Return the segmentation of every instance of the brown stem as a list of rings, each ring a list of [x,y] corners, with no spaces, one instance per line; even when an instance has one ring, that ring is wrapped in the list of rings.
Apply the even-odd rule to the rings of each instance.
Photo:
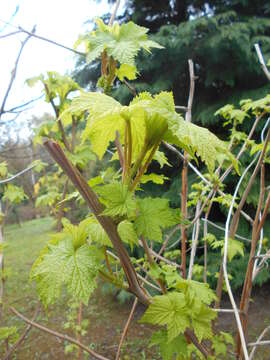
[[[129,284],[129,290],[137,296],[142,303],[149,304],[150,301],[148,297],[142,289],[139,283],[135,269],[117,231],[117,227],[111,218],[101,215],[104,209],[97,196],[83,177],[67,158],[62,149],[56,142],[49,140],[44,143],[45,146],[54,159],[67,175],[74,185],[79,191],[82,196],[109,237],[118,255]]]
[[[124,159],[123,150],[122,146],[120,142],[120,135],[118,131],[116,131],[116,134],[115,143],[119,158],[120,164],[123,170],[124,164]]]
[[[243,207],[246,201],[246,199],[254,182],[258,172],[263,162],[265,153],[268,143],[270,139],[270,129],[269,129],[265,140],[263,149],[261,153],[256,166],[250,178],[247,186],[242,196],[241,200],[235,213],[233,217],[232,222],[230,228],[229,238],[234,238],[237,230],[239,218]],[[218,308],[220,303],[222,294],[223,278],[223,266],[221,261],[219,276],[217,288],[216,292],[217,298],[215,305],[216,308]],[[252,273],[251,271],[251,275],[252,277]]]
[[[59,110],[57,106],[55,104],[52,98],[48,87],[46,83],[44,83],[44,85],[45,91],[54,110],[56,116],[56,120],[58,125],[59,130],[61,134],[62,140],[66,149],[70,152],[71,152],[71,148],[69,143],[67,140],[65,133],[63,124],[60,118],[59,117]]]
[[[269,129],[265,140],[263,149],[260,155],[259,159],[255,168],[249,180],[247,187],[244,192],[242,196],[241,200],[235,213],[233,217],[230,229],[230,233],[229,237],[233,239],[237,229],[237,228],[240,215],[240,211],[241,211],[246,201],[247,197],[254,182],[258,172],[262,164],[268,143],[270,139],[270,129]]]
[[[252,288],[252,276],[254,264],[254,258],[257,244],[259,236],[257,236],[257,231],[259,219],[260,214],[263,203],[265,191],[265,169],[264,164],[262,164],[261,171],[261,182],[259,200],[255,218],[252,233],[252,239],[249,260],[247,268],[246,275],[241,297],[240,306],[239,308],[241,313],[240,317],[244,334],[246,338],[248,329],[247,327],[248,317],[248,311],[250,299]],[[236,343],[236,348],[237,358],[242,359],[243,355],[240,336],[238,333]]]
[[[14,307],[9,307],[10,311],[22,320],[27,323],[34,327],[38,328],[38,329],[62,340],[67,341],[74,344],[78,346],[91,355],[96,359],[101,360],[109,360],[109,359],[98,354],[93,350],[89,348],[75,339],[69,336],[50,329],[35,322],[27,318],[16,310]]]
[[[108,256],[107,250],[106,246],[104,246],[104,250],[105,262],[108,270],[110,274],[114,274],[113,273],[110,263]]]
[[[25,330],[20,337],[16,342],[9,350],[8,352],[3,359],[4,360],[9,360],[14,351],[18,349],[23,342],[26,337],[32,328],[32,324],[29,324],[26,328]],[[40,310],[40,303],[38,303],[37,307],[33,316],[31,320],[33,323],[37,317]]]
[[[151,253],[150,251],[151,251],[149,247],[148,246],[146,239],[145,240],[144,236],[141,236],[141,238],[144,250],[146,254],[149,264],[151,265],[155,263]],[[166,289],[165,285],[161,279],[156,279],[156,280],[159,285],[161,289],[163,294],[167,293],[167,289]]]
[[[136,298],[133,303],[132,308],[130,312],[129,316],[126,323],[120,340],[117,352],[115,359],[115,360],[119,360],[120,358],[121,349],[125,338],[127,334],[128,330],[129,327],[135,311],[136,307],[138,303],[138,299]]]
[[[140,169],[137,174],[132,184],[131,185],[131,191],[135,189],[139,181],[142,176],[146,171],[152,160],[155,153],[159,146],[160,142],[159,140],[154,146],[151,151],[147,159],[144,164]]]

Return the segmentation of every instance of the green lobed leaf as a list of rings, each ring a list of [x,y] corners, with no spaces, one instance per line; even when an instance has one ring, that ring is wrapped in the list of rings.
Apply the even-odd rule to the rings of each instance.
[[[136,231],[139,236],[143,235],[150,240],[161,242],[162,240],[162,229],[172,226],[180,222],[180,216],[178,216],[175,210],[169,207],[169,202],[167,199],[157,198],[146,198],[137,200],[138,208],[138,214],[135,220],[135,227]]]
[[[163,184],[166,179],[167,181],[168,177],[167,177],[162,174],[158,174],[152,173],[150,174],[146,174],[141,177],[140,182],[141,183],[143,184],[148,182],[150,181],[156,184]]]
[[[120,222],[117,228],[119,234],[123,242],[129,244],[132,250],[134,245],[138,246],[138,239],[134,226],[130,221],[126,220]]]
[[[32,279],[36,279],[39,294],[43,302],[47,305],[54,302],[61,294],[62,288],[65,284],[71,296],[87,304],[90,295],[96,287],[96,280],[98,272],[102,265],[100,256],[96,248],[86,244],[75,249],[71,239],[61,240],[57,245],[49,245],[46,253],[34,267],[32,273]]]
[[[120,81],[123,81],[125,77],[126,78],[129,80],[133,80],[136,79],[137,71],[135,66],[134,65],[122,64],[121,64],[120,68],[116,69],[116,74]]]
[[[170,342],[180,334],[183,334],[186,328],[190,326],[190,321],[188,315],[189,310],[186,306],[185,298],[183,294],[175,292],[171,292],[165,295],[155,296],[152,302],[139,322],[144,322],[161,326],[166,324],[168,332],[168,341]]]
[[[102,214],[113,217],[116,216],[123,216],[125,215],[132,219],[135,215],[136,207],[136,202],[134,198],[134,194],[128,190],[128,186],[119,182],[115,182],[101,186],[96,189],[97,193],[101,196],[101,200],[105,205],[106,207]]]
[[[191,301],[198,299],[205,304],[210,305],[216,298],[216,296],[214,292],[209,286],[207,283],[202,283],[197,281],[191,280],[187,280],[179,277],[179,278],[176,283],[175,287],[179,290],[181,290],[185,292],[188,296]]]
[[[170,360],[172,359],[174,355],[182,355],[184,359],[188,355],[187,350],[187,343],[185,338],[183,335],[179,335],[171,341],[169,343],[168,338],[167,331],[165,330],[161,330],[156,332],[152,335],[152,337],[149,346],[152,347],[150,346],[158,345],[160,348],[161,355],[163,360]]]
[[[141,48],[145,49],[146,51],[150,51],[150,48],[163,48],[154,41],[148,40],[147,35],[148,29],[137,25],[130,21],[130,22],[120,25],[116,23],[112,26],[107,25],[100,19],[96,19],[97,29],[81,40],[86,44],[87,50],[87,61],[90,62],[99,57],[105,49],[108,56],[111,56],[121,64],[135,65],[134,64],[135,57]]]
[[[95,243],[99,245],[112,247],[112,244],[108,236],[103,228],[95,217],[93,216],[90,217],[85,220],[88,222],[87,232],[88,230],[88,240],[90,244]]]

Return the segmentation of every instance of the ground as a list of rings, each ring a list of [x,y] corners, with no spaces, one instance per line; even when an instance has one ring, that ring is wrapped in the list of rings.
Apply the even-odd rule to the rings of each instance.
[[[7,246],[5,250],[5,266],[8,271],[8,278],[5,285],[5,302],[15,307],[19,311],[28,317],[32,317],[37,304],[37,296],[34,283],[29,282],[29,272],[33,262],[48,240],[54,221],[50,218],[44,218],[25,222],[22,227],[11,225],[6,227],[4,236]],[[111,294],[104,294],[103,287],[101,285],[91,299],[88,307],[83,308],[83,319],[89,319],[87,335],[83,337],[82,342],[108,358],[113,359],[117,350],[117,345],[133,302],[128,302],[123,305],[119,304]],[[58,339],[33,328],[28,336],[13,358],[17,360],[48,360],[71,359],[76,358],[76,353],[64,354],[64,343]],[[157,349],[149,349],[147,345],[152,331],[150,327],[137,323],[144,310],[140,305],[136,312],[122,351],[121,360],[145,359],[150,360],[157,360],[161,359]],[[270,285],[260,289],[255,289],[254,302],[250,305],[249,336],[250,341],[255,341],[256,337],[266,326],[270,325],[270,314],[268,310],[270,297]],[[42,308],[36,322],[58,331],[74,336],[70,330],[62,329],[67,320],[67,301],[64,297],[60,302],[46,310]],[[8,311],[6,305],[2,326],[17,325],[20,333],[24,330],[25,324]],[[219,327],[235,332],[234,320],[232,314],[223,314],[219,319]],[[270,348],[261,347],[254,359],[259,360],[265,360],[270,358]],[[0,343],[0,357],[3,356],[4,346]],[[229,303],[226,299],[222,306],[229,309]]]

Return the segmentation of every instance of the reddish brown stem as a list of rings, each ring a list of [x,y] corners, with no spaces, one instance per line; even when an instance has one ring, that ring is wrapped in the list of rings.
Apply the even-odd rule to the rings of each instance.
[[[261,171],[261,182],[259,200],[253,227],[252,234],[252,238],[251,247],[248,265],[244,284],[241,297],[240,308],[239,306],[240,312],[240,317],[244,334],[246,338],[248,329],[247,325],[248,321],[248,311],[250,299],[252,288],[252,276],[254,264],[254,258],[256,250],[257,243],[259,238],[257,235],[257,231],[261,209],[263,205],[264,196],[265,192],[265,169],[264,164],[262,164]],[[238,333],[236,344],[237,344],[236,349],[237,358],[242,360],[243,356],[243,352],[242,351],[240,335]]]
[[[136,307],[138,303],[138,299],[136,298],[133,303],[133,305],[126,323],[120,340],[116,356],[115,360],[119,360],[120,358],[121,349],[125,338],[127,334],[128,330],[129,327],[135,311]]]
[[[138,297],[141,302],[148,305],[149,303],[149,298],[142,289],[139,283],[136,272],[128,254],[118,234],[116,225],[111,218],[102,215],[104,208],[96,195],[83,177],[67,158],[62,149],[56,142],[50,140],[44,143],[45,146],[54,159],[67,175],[74,185],[78,190],[107,234],[109,237],[117,253],[129,284],[129,290]]]

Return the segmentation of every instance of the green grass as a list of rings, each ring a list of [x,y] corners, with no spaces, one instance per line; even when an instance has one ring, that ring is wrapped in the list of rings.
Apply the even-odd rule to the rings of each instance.
[[[52,228],[54,223],[52,218],[47,217],[30,221],[23,223],[21,227],[17,224],[8,226],[4,229],[4,241],[6,245],[4,254],[5,258],[5,266],[8,277],[6,283],[5,290],[6,298],[10,299],[14,302],[20,302],[22,297],[25,303],[25,298],[29,298],[29,300],[36,297],[34,285],[29,282],[29,274],[33,263],[39,254],[40,250],[44,247],[49,239],[49,234],[53,232]]]

